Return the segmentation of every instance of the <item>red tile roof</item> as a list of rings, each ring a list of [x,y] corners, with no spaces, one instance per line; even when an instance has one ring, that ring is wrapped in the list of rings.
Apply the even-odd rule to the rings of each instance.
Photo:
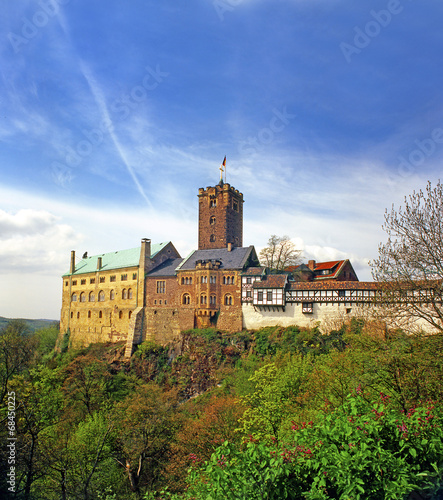
[[[381,289],[381,284],[374,282],[346,281],[316,281],[312,282],[289,282],[289,289],[294,290],[347,290],[345,289],[354,290],[377,290]]]
[[[327,262],[317,263],[315,269],[314,267],[314,271],[320,270],[324,270],[331,269],[337,265],[346,261],[342,260],[340,261],[333,261]]]
[[[288,279],[288,275],[284,274],[277,274],[275,275],[267,275],[265,279],[261,281],[257,281],[253,283],[253,288],[285,288]]]

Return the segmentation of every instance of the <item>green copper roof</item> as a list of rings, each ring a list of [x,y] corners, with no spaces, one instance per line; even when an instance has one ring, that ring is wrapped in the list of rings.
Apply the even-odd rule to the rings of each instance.
[[[76,275],[88,273],[93,273],[97,271],[97,261],[100,256],[102,259],[102,263],[100,271],[108,271],[113,269],[117,269],[131,267],[138,267],[139,263],[141,246],[136,248],[106,253],[84,258],[82,260],[75,264],[75,271],[72,275]],[[166,243],[151,244],[151,259],[166,246],[170,242],[164,242]],[[72,273],[68,272],[62,275],[63,277],[71,275]]]

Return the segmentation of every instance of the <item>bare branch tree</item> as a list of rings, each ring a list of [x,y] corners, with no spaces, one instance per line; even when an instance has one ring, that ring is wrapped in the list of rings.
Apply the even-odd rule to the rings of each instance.
[[[382,302],[400,327],[415,326],[419,329],[443,331],[442,287],[443,277],[443,186],[439,181],[434,188],[429,181],[425,191],[420,190],[405,198],[405,205],[397,209],[393,207],[385,213],[385,221],[383,228],[388,236],[387,243],[379,245],[379,258],[371,262],[373,278],[381,284]]]
[[[259,258],[261,263],[272,271],[280,271],[289,266],[293,266],[299,264],[301,259],[301,251],[297,249],[288,236],[279,237],[273,234],[268,241],[268,246],[262,249],[259,254]]]

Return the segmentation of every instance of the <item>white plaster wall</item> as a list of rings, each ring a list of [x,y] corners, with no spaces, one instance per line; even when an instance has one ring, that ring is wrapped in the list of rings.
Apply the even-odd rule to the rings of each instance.
[[[254,330],[264,327],[277,325],[285,327],[293,325],[310,328],[318,326],[323,333],[328,333],[332,330],[340,328],[344,322],[353,317],[379,321],[383,324],[387,323],[389,328],[401,328],[410,333],[417,333],[421,330],[431,335],[439,332],[423,319],[415,320],[408,318],[394,322],[386,312],[372,305],[361,305],[345,303],[313,303],[313,314],[302,313],[302,302],[299,303],[288,303],[285,307],[285,312],[281,308],[269,311],[256,307],[256,310],[252,304],[242,304],[243,328]]]
[[[243,327],[247,329],[257,329],[268,326],[280,325],[284,327],[295,325],[302,327],[314,327],[318,325],[321,331],[328,332],[333,329],[338,328],[342,325],[344,320],[353,316],[366,317],[371,315],[372,306],[360,306],[341,303],[313,303],[313,314],[302,313],[302,303],[290,303],[285,305],[285,312],[281,309],[268,311],[261,308],[256,308],[251,304],[242,304]]]

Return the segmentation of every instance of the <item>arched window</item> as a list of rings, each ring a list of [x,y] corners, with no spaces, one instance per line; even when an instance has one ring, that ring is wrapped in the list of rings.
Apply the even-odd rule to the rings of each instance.
[[[186,293],[186,294],[183,295],[182,300],[182,304],[186,305],[190,304],[190,295]]]
[[[231,278],[231,284],[235,284],[235,278],[233,275]]]
[[[101,302],[105,301],[105,295],[104,291],[100,290],[102,291],[99,291],[98,297],[98,301]]]
[[[115,298],[115,294],[114,290],[111,290],[110,293],[110,300],[114,300]]]
[[[86,302],[86,295],[83,291],[80,295],[80,302]]]
[[[224,304],[227,305],[231,305],[233,304],[233,300],[231,295],[230,294],[226,294],[228,295],[225,295],[224,300]]]
[[[132,299],[133,297],[133,293],[132,289],[128,289],[128,299]]]
[[[77,301],[77,294],[74,292],[71,297],[71,301],[73,302]]]
[[[89,302],[94,302],[95,300],[95,296],[94,292],[90,292],[89,295]]]
[[[72,319],[73,317],[73,313],[71,310],[70,318]]]
[[[210,225],[215,225],[216,220],[215,216],[211,216],[210,219]]]
[[[210,236],[210,242],[215,242],[215,236],[216,235],[212,234]]]
[[[181,283],[182,285],[185,284],[185,279],[183,276],[181,279]]]
[[[88,314],[88,318],[91,318],[91,312],[89,309]]]
[[[120,310],[119,313],[119,319],[122,319],[123,317],[123,311]]]
[[[216,297],[217,296],[213,295],[211,296],[210,297],[210,304],[212,305],[216,305]]]
[[[130,319],[132,315],[132,311],[129,311],[128,316],[129,320]]]
[[[205,295],[201,295],[200,298],[200,303],[203,305],[207,304],[207,296]]]
[[[122,298],[123,300],[127,299],[127,291],[128,290],[124,289],[122,291]]]
[[[80,317],[80,312],[77,312],[77,319],[81,318]]]
[[[99,311],[99,318],[102,318],[102,311]]]

